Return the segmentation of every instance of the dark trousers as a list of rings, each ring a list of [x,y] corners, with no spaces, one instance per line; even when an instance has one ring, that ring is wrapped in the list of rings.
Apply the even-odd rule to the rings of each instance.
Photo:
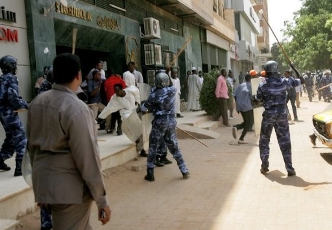
[[[269,146],[271,134],[274,127],[278,142],[284,161],[287,172],[292,172],[295,170],[292,166],[292,157],[291,144],[289,128],[286,111],[282,113],[272,113],[268,111],[264,111],[263,116],[261,127],[260,142],[259,140],[260,157],[262,162],[261,167],[265,168],[269,168],[269,154],[270,150]]]
[[[221,116],[223,120],[223,125],[228,125],[228,116],[227,112],[228,110],[227,103],[227,99],[225,98],[217,98],[219,107],[217,114],[215,115],[213,120],[218,120],[220,117]]]
[[[240,124],[235,125],[236,129],[239,130],[243,129],[242,133],[239,139],[240,140],[244,140],[244,138],[250,128],[252,114],[252,110],[247,111],[243,112],[241,110],[241,114],[243,118],[243,122]]]
[[[111,116],[111,130],[114,130],[115,129],[115,125],[117,121],[118,126],[117,124],[117,131],[121,131],[122,130],[121,127],[122,123],[121,116],[119,111],[112,113]]]
[[[292,108],[294,117],[294,119],[298,119],[297,112],[296,103],[295,105],[296,99],[296,95],[292,96],[287,98],[287,104],[290,100]],[[288,113],[290,113],[288,108],[287,106]]]

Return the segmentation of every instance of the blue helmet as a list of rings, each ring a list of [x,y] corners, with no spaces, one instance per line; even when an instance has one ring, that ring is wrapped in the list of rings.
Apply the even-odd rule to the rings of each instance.
[[[6,55],[0,59],[0,69],[2,70],[3,74],[12,73],[12,74],[16,74],[17,68],[17,59],[12,56],[8,55]]]
[[[278,73],[278,63],[272,60],[267,62],[266,63],[264,67],[265,72],[268,73]]]
[[[155,85],[157,88],[161,88],[168,87],[170,85],[170,81],[169,77],[164,70],[162,70],[156,74],[155,79]]]

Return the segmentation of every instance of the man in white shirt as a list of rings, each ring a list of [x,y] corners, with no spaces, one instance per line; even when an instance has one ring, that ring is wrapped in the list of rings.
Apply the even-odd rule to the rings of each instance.
[[[135,64],[133,62],[129,62],[128,65],[128,69],[127,71],[123,73],[123,79],[126,84],[127,88],[128,87],[132,85],[136,86],[137,85],[136,78],[134,74],[135,68]],[[142,81],[143,83],[143,80]]]
[[[106,79],[105,75],[105,71],[103,69],[103,61],[98,61],[95,66],[95,68],[91,69],[86,78],[86,80],[92,79],[92,72],[96,69],[100,71],[101,76],[101,80],[105,80]]]
[[[172,69],[171,74],[171,80],[173,84],[173,85],[176,89],[175,102],[175,109],[176,117],[180,118],[184,117],[181,115],[180,106],[180,98],[181,92],[180,79],[178,77],[178,71],[176,69]]]

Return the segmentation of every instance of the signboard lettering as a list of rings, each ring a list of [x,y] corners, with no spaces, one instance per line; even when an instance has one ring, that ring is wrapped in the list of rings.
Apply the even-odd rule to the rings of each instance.
[[[12,30],[8,28],[0,27],[0,41],[3,41],[14,42],[18,43],[18,31],[16,30]]]
[[[0,20],[12,22],[15,22],[16,24],[16,13],[14,12],[9,11],[5,10],[5,8],[6,7],[2,6],[0,8]]]
[[[70,16],[78,18],[89,21],[92,21],[92,17],[91,13],[88,12],[84,10],[71,6],[65,6],[57,2],[55,4],[55,10],[58,14],[59,13]]]
[[[105,28],[109,30],[112,30],[119,29],[119,25],[117,20],[113,18],[103,17],[98,16],[97,19],[97,25],[103,28]]]

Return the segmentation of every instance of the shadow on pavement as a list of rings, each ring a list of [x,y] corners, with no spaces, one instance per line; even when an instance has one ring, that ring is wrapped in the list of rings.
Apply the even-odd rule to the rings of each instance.
[[[278,170],[273,170],[275,171],[271,171],[264,176],[272,182],[276,182],[280,184],[285,185],[304,188],[304,190],[308,190],[319,185],[332,184],[332,182],[308,182],[304,180],[300,177],[299,176],[287,177],[287,175],[283,173]]]
[[[332,165],[332,152],[328,153],[320,153],[321,157],[329,164]]]

